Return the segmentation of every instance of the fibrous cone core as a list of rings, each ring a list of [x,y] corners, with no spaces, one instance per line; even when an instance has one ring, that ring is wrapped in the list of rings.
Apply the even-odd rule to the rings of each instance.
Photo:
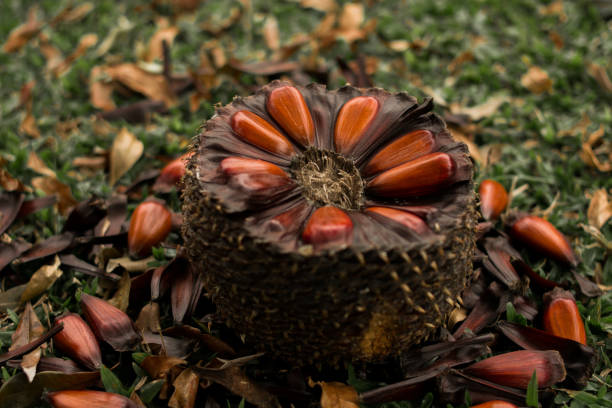
[[[302,189],[303,196],[317,206],[332,205],[347,210],[360,210],[364,204],[364,182],[354,162],[333,151],[310,148],[293,160],[290,167],[293,178]]]
[[[187,253],[194,265],[202,271],[204,285],[221,318],[248,342],[272,356],[298,364],[383,360],[437,334],[471,278],[476,218],[472,180],[472,165],[466,145],[454,140],[429,99],[421,103],[405,93],[391,93],[378,88],[362,89],[349,86],[331,91],[316,83],[303,87],[276,80],[249,97],[235,99],[228,105],[219,108],[195,139],[184,179],[183,234]]]

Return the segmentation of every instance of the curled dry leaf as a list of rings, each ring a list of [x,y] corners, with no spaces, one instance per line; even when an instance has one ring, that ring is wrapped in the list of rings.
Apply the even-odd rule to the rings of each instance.
[[[31,342],[44,334],[45,329],[33,309],[29,301],[25,307],[17,328],[11,337],[12,343],[8,351],[12,351]],[[31,383],[36,373],[36,368],[41,356],[41,348],[39,347],[23,356],[20,364],[30,383]]]
[[[22,303],[34,298],[48,290],[53,284],[63,273],[59,268],[61,262],[57,254],[54,259],[53,264],[49,265],[44,265],[33,274],[24,291],[21,296],[20,300]]]
[[[187,368],[181,372],[178,377],[174,380],[173,385],[175,389],[173,394],[168,402],[168,406],[172,408],[193,408],[196,400],[199,382],[199,377],[191,369]]]
[[[19,51],[22,47],[26,45],[29,40],[36,36],[42,27],[42,22],[37,19],[37,7],[31,7],[28,12],[28,18],[26,22],[18,26],[12,30],[2,48],[4,52],[11,53]]]
[[[110,177],[109,181],[110,185],[113,185],[136,163],[143,153],[144,147],[143,143],[135,137],[135,135],[125,128],[122,128],[116,137],[111,148],[110,157]]]
[[[319,385],[322,391],[320,404],[322,408],[358,408],[359,397],[357,392],[352,386],[337,382],[315,382],[309,378],[309,386],[312,387]]]
[[[547,72],[536,66],[532,66],[521,78],[521,84],[532,92],[536,94],[540,94],[544,92],[550,92],[552,89],[553,82],[548,76]]]
[[[106,67],[103,70],[114,80],[134,91],[142,94],[154,101],[161,101],[165,103],[166,107],[170,107],[176,104],[176,98],[169,86],[167,80],[163,75],[150,73],[144,70],[137,65],[132,63],[125,63]]]
[[[607,190],[602,188],[596,191],[595,192],[592,197],[588,208],[587,215],[590,224],[596,228],[601,229],[603,226],[612,215],[612,202],[609,202]]]
[[[588,165],[602,172],[607,172],[612,171],[612,144],[604,139],[605,131],[602,124],[599,129],[590,134],[586,140],[582,145],[582,150],[580,154],[581,159]],[[604,154],[604,158],[607,153],[607,158],[601,161],[596,153],[600,151]],[[586,135],[586,131],[582,134]]]
[[[130,276],[127,270],[123,273],[122,279],[118,282],[118,286],[117,290],[112,298],[108,300],[108,304],[109,303],[124,312],[127,310],[129,304],[129,300],[131,281]]]
[[[73,196],[70,187],[66,184],[63,183],[54,177],[36,177],[32,179],[31,183],[33,187],[42,191],[48,195],[57,195],[58,199],[58,209],[62,215],[66,215],[77,203],[76,199]]]
[[[608,93],[612,93],[612,82],[609,77],[604,67],[603,67],[598,64],[594,63],[590,63],[587,67],[588,73],[595,79],[602,89],[608,92]]]
[[[0,168],[0,187],[9,192],[14,191],[25,191],[27,188],[19,180],[15,178],[4,168]]]
[[[141,367],[153,378],[160,379],[165,377],[173,367],[183,364],[188,364],[185,360],[179,358],[160,355],[161,356],[154,356],[152,355],[145,358],[141,364]]]

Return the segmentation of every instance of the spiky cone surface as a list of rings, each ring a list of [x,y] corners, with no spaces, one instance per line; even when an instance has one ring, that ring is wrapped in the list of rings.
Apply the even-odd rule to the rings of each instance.
[[[359,89],[347,86],[333,92],[320,85],[297,87],[275,80],[250,97],[237,99],[217,111],[194,140],[193,155],[186,168],[183,195],[183,234],[188,255],[204,276],[207,290],[225,321],[252,344],[296,364],[321,362],[334,364],[342,360],[377,361],[397,353],[437,333],[471,276],[476,215],[472,182],[472,165],[465,145],[454,141],[440,118],[432,112],[431,99],[422,104],[404,93],[392,94],[380,89]]]

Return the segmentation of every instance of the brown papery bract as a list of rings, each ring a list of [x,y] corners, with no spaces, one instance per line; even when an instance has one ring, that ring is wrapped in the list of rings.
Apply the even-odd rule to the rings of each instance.
[[[126,313],[107,302],[94,296],[82,292],[81,299],[81,305],[83,312],[85,318],[91,326],[96,337],[108,343],[117,351],[127,351],[132,349],[140,342],[140,337],[136,331],[132,321]]]
[[[54,345],[61,351],[86,367],[93,370],[97,370],[102,363],[101,352],[95,336],[85,321],[78,314],[68,314],[56,320],[56,323],[63,323],[64,327],[63,330],[54,336]]]

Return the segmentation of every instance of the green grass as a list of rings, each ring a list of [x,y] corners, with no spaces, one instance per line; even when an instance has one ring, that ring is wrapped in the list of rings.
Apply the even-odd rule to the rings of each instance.
[[[612,26],[600,18],[588,0],[563,2],[566,21],[555,15],[542,16],[538,11],[541,5],[533,1],[473,0],[463,2],[430,0],[401,1],[381,0],[366,6],[366,20],[377,19],[377,28],[365,41],[351,45],[340,40],[319,53],[318,67],[331,73],[329,86],[336,87],[344,82],[336,63],[337,56],[349,61],[361,55],[374,58],[379,62],[372,82],[380,87],[424,97],[423,85],[432,89],[447,102],[468,106],[479,105],[493,95],[504,94],[510,98],[492,115],[482,120],[475,135],[476,145],[503,144],[501,158],[492,165],[478,168],[475,181],[493,177],[509,188],[514,181],[517,186],[528,184],[528,189],[513,200],[512,207],[524,211],[547,208],[558,197],[548,219],[568,236],[582,260],[577,272],[593,278],[597,269],[603,284],[612,286],[612,259],[579,224],[589,224],[586,216],[589,200],[585,195],[601,188],[612,190],[612,176],[587,166],[579,155],[583,135],[559,137],[558,132],[569,129],[586,115],[590,119],[589,134],[603,125],[608,141],[612,130],[612,96],[588,74],[587,63],[598,63],[612,75]],[[58,79],[44,71],[46,62],[35,39],[14,55],[0,52],[0,159],[9,173],[27,185],[36,174],[26,166],[29,151],[34,151],[70,186],[77,201],[95,195],[108,196],[112,190],[103,171],[85,177],[70,164],[75,157],[91,155],[94,147],[109,149],[115,134],[96,133],[95,109],[89,104],[88,77],[92,67],[114,61],[137,61],[137,49],[146,44],[156,29],[155,22],[162,14],[171,19],[171,7],[165,2],[156,10],[141,2],[94,1],[95,9],[77,23],[62,23],[42,28],[52,43],[66,55],[73,51],[82,34],[97,33],[100,43],[121,18],[128,18],[133,28],[120,34],[106,55],[95,56],[95,46],[73,64],[70,71]],[[198,68],[201,48],[214,39],[228,56],[253,63],[272,57],[260,33],[267,15],[277,17],[282,45],[296,35],[311,32],[326,14],[318,10],[301,8],[297,2],[252,0],[252,9],[244,11],[239,21],[217,37],[200,28],[203,21],[224,22],[233,7],[244,8],[240,1],[209,0],[191,18],[178,21],[180,32],[171,51],[175,73],[184,73]],[[162,167],[160,156],[177,156],[204,121],[213,114],[215,104],[226,104],[237,94],[248,94],[251,88],[266,80],[246,73],[236,78],[225,74],[198,111],[191,113],[186,94],[168,115],[154,115],[149,125],[114,123],[117,129],[125,125],[145,144],[144,156],[119,182],[126,185],[145,169]],[[609,357],[612,351],[612,291],[597,299],[579,298],[591,345],[599,351],[601,358],[596,374],[584,391],[570,395],[560,392],[554,402],[572,408],[603,406],[602,401],[612,402],[612,375],[598,376],[603,371],[612,368]],[[37,3],[39,19],[49,21],[70,2],[5,0],[0,6],[0,43],[14,27],[26,20],[28,8]],[[54,316],[77,308],[73,294],[82,286],[92,285],[87,277],[75,283],[67,273],[49,292]],[[29,240],[59,233],[64,219],[49,209],[29,218],[21,231],[10,231]],[[19,131],[25,110],[18,106],[21,86],[35,79],[33,114],[43,137],[35,140]],[[532,64],[546,71],[554,83],[551,92],[534,95],[519,82]],[[532,257],[529,262],[555,279],[572,279],[569,269]],[[394,52],[384,44],[392,40],[425,41],[425,47]],[[464,51],[471,51],[475,59],[464,64],[450,81],[449,63]],[[4,319],[0,332],[3,353],[10,344],[10,335],[17,324]],[[291,59],[306,63],[314,50],[307,43]],[[76,129],[64,136],[57,132],[58,125],[77,119]],[[562,49],[556,49],[549,35],[556,32],[564,42]],[[115,95],[118,106],[140,98]],[[603,235],[612,239],[612,222],[602,228]],[[19,268],[23,281],[35,270]],[[16,373],[15,369],[2,369],[5,379]],[[177,211],[180,205],[175,195],[171,204]],[[387,405],[401,407],[421,405],[404,403]],[[441,106],[436,107],[440,115],[448,111]]]

